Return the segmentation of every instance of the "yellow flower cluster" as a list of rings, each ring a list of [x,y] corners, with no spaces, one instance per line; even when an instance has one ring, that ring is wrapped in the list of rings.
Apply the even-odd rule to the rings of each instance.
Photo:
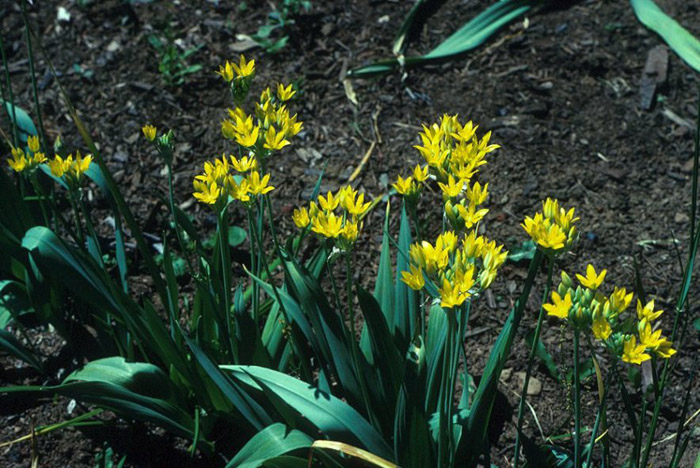
[[[92,162],[92,155],[87,155],[83,158],[78,150],[74,159],[72,154],[68,155],[65,159],[56,154],[53,160],[48,161],[48,165],[53,175],[58,178],[62,178],[68,185],[72,189],[79,187],[83,180],[85,172],[88,170]]]
[[[271,152],[280,150],[290,144],[289,139],[300,132],[303,124],[297,120],[297,114],[291,115],[284,102],[291,98],[295,92],[290,85],[286,87],[280,85],[274,95],[269,87],[262,92],[259,102],[255,104],[255,115],[248,115],[240,106],[229,110],[229,118],[222,121],[222,133],[225,138],[234,140],[241,146],[255,153],[256,157],[265,159]]]
[[[638,299],[636,308],[637,314],[636,327],[633,320],[622,320],[620,316],[630,307],[633,299],[633,293],[627,293],[626,289],[615,287],[609,298],[598,291],[608,271],[603,270],[599,273],[589,263],[585,275],[576,274],[580,285],[574,288],[572,279],[564,272],[557,290],[552,292],[551,303],[543,305],[549,315],[565,320],[573,326],[585,331],[590,331],[596,340],[602,341],[612,353],[628,363],[639,364],[651,358],[650,352],[662,358],[670,358],[676,351],[671,348],[672,343],[663,336],[660,329],[654,329],[652,323],[662,315],[663,311],[655,310],[653,299],[645,305]]]
[[[485,202],[488,193],[488,184],[484,185],[472,181],[480,166],[486,164],[486,155],[500,147],[494,144],[489,144],[490,131],[479,140],[476,133],[477,127],[470,121],[463,125],[459,123],[457,116],[444,115],[439,122],[429,126],[424,126],[420,136],[422,144],[414,146],[425,160],[426,166],[416,166],[412,175],[406,178],[399,177],[393,187],[399,193],[413,202],[421,190],[423,182],[431,175],[436,179],[442,192],[445,205],[445,212],[453,228],[457,230],[470,229],[484,217],[489,210],[478,207]]]
[[[415,290],[426,289],[426,279],[436,284],[441,306],[445,308],[453,308],[461,305],[478,290],[488,288],[495,278],[498,268],[505,262],[508,252],[504,250],[502,245],[496,245],[496,241],[490,241],[484,236],[477,236],[476,230],[472,230],[469,234],[464,236],[460,244],[454,231],[448,231],[438,236],[434,245],[426,241],[413,244],[410,250],[410,272],[402,271],[402,281]]]
[[[521,225],[534,242],[544,251],[551,254],[558,253],[571,247],[576,238],[577,232],[576,228],[573,224],[580,219],[574,215],[574,207],[567,211],[559,205],[558,200],[548,198],[542,202],[543,206],[543,210],[535,214],[534,218],[528,216]]]
[[[220,65],[217,74],[221,76],[225,81],[230,83],[235,80],[250,80],[254,76],[255,70],[255,60],[246,61],[244,55],[240,55],[239,63],[238,64],[227,61],[224,65]]]
[[[317,200],[311,202],[308,209],[304,207],[294,210],[293,219],[296,226],[301,229],[309,229],[321,237],[334,240],[335,246],[344,251],[350,251],[356,241],[362,226],[361,219],[371,206],[371,202],[365,200],[365,196],[348,185],[341,188],[334,194],[329,191],[326,196],[320,195]]]
[[[46,157],[44,153],[40,151],[40,144],[37,136],[29,136],[27,144],[31,154],[27,154],[20,148],[12,148],[11,153],[13,158],[8,160],[9,166],[17,173],[29,172],[35,169],[40,164],[46,162]]]
[[[253,197],[269,193],[275,188],[269,185],[270,174],[260,175],[256,159],[251,155],[242,157],[238,159],[232,155],[226,156],[222,154],[222,158],[217,158],[212,162],[208,161],[204,163],[204,172],[196,176],[193,182],[195,192],[194,197],[201,202],[211,205],[225,206],[228,201],[229,197],[247,204],[252,201]]]

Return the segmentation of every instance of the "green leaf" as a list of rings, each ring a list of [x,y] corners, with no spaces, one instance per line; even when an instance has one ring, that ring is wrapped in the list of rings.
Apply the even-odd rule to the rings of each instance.
[[[525,260],[532,260],[535,254],[536,248],[535,243],[531,240],[526,240],[519,246],[514,249],[508,253],[507,260],[514,262],[519,262]]]
[[[28,364],[39,372],[43,374],[43,367],[41,361],[34,356],[33,352],[28,349],[15,338],[11,332],[3,328],[0,328],[0,349]]]
[[[393,325],[393,319],[394,310],[393,306],[394,296],[394,283],[391,265],[391,256],[389,226],[390,203],[387,202],[383,233],[382,247],[374,293],[374,296],[379,303],[388,323]]]
[[[267,427],[258,433],[250,440],[246,444],[226,466],[226,468],[256,468],[263,465],[267,465],[267,460],[304,448],[308,449],[313,442],[312,438],[302,432],[290,428],[280,423],[276,423]]]
[[[410,271],[410,264],[408,256],[412,240],[410,224],[406,210],[405,203],[402,208],[398,242],[398,248],[400,252],[397,258],[395,291],[393,333],[396,338],[401,353],[405,352],[408,348],[408,344],[415,333],[418,317],[418,305],[416,292],[407,286],[400,278],[403,271]]]
[[[547,350],[541,340],[538,340],[535,352],[535,354],[544,364],[550,374],[557,382],[561,382],[561,375],[557,366],[551,354]],[[534,328],[527,333],[525,340],[529,349],[532,349],[532,345],[534,337]]]
[[[383,60],[370,65],[348,71],[348,77],[355,78],[364,78],[387,73],[393,71],[401,66],[408,67],[446,60],[465,53],[478,47],[503,27],[518,17],[524,14],[534,7],[542,4],[548,0],[501,0],[486,9],[432,50],[426,54],[421,56],[407,57],[400,62],[395,58]]]
[[[194,422],[189,414],[189,409],[181,402],[171,381],[158,367],[144,363],[127,363],[122,357],[111,357],[88,363],[81,369],[69,375],[61,385],[42,387],[37,386],[3,387],[0,391],[5,393],[28,392],[38,392],[61,395],[111,410],[125,418],[151,422],[185,438],[193,438]]]
[[[244,229],[237,226],[230,226],[228,230],[228,242],[231,247],[237,247],[245,241],[247,237],[247,231]]]
[[[16,125],[19,132],[19,137],[22,143],[26,145],[29,136],[33,136],[38,135],[38,131],[33,121],[27,112],[22,108],[7,101],[0,100],[4,105],[10,119]],[[29,148],[25,148],[26,151]]]
[[[700,41],[684,28],[675,20],[667,15],[651,0],[630,0],[631,5],[640,22],[663,38],[664,41],[691,67],[697,72],[700,72]]]
[[[357,411],[343,401],[308,384],[285,374],[272,370],[254,366],[219,366],[224,370],[230,373],[235,380],[253,390],[262,391],[258,381],[263,383],[293,410],[301,415],[331,440],[341,440],[358,446],[389,460],[393,460],[393,454],[391,449],[381,436]]]

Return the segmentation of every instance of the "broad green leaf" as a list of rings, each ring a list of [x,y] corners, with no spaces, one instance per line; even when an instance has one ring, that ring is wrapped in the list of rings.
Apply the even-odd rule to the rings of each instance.
[[[194,423],[187,407],[176,397],[177,391],[164,373],[158,367],[144,363],[127,363],[121,358],[114,357],[91,362],[72,374],[60,385],[43,387],[37,386],[3,387],[0,391],[5,393],[28,392],[40,392],[50,394],[59,394],[85,403],[94,404],[113,411],[126,419],[134,419],[153,423],[185,438],[193,438]]]
[[[630,0],[631,5],[640,22],[653,31],[662,37],[665,42],[692,68],[697,72],[700,72],[700,41],[684,28],[676,21],[663,12],[652,0]]]
[[[268,369],[252,366],[219,366],[225,371],[231,373],[235,380],[253,390],[263,391],[258,382],[262,382],[293,410],[301,415],[312,424],[328,438],[334,440],[343,440],[359,446],[388,460],[393,460],[393,454],[391,449],[378,432],[354,409],[343,401],[308,384],[285,374]]]
[[[19,137],[22,143],[26,145],[29,136],[33,136],[38,135],[38,131],[33,121],[27,112],[22,108],[7,101],[0,101],[4,104],[7,114],[16,126],[19,132]]]
[[[290,428],[280,423],[274,423],[258,433],[250,440],[246,444],[226,466],[226,468],[256,468],[260,466],[265,465],[267,460],[281,456],[300,449],[309,448],[313,442],[312,438],[302,432]]]
[[[247,237],[247,231],[244,229],[237,226],[230,226],[228,232],[228,242],[231,247],[237,247],[245,241]]]

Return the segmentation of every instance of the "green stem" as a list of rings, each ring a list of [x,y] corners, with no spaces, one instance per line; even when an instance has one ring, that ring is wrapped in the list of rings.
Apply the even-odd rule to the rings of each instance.
[[[251,287],[252,287],[252,308],[254,320],[258,320],[260,287],[257,281],[253,280]],[[258,242],[257,228],[254,223],[253,218],[252,209],[247,210],[248,227],[250,238],[254,240],[258,245],[258,249],[262,249],[261,242]],[[251,240],[250,253],[251,270],[254,275],[259,277],[259,262],[258,264],[255,250],[253,247],[253,243]],[[268,280],[271,281],[269,274],[268,275]]]
[[[30,28],[28,18],[26,12],[26,6],[24,1],[20,2],[23,20],[25,25],[25,33],[27,45],[29,62],[29,68],[36,114],[41,140],[41,146],[45,151],[48,143],[46,139],[44,128],[42,115],[38,97],[38,89],[34,65],[34,58],[33,51]]]
[[[573,372],[574,384],[574,468],[581,468],[580,437],[580,425],[581,421],[580,406],[580,395],[579,356],[579,349],[580,331],[577,325],[575,326],[574,333],[574,368]]]
[[[548,273],[547,280],[541,303],[540,309],[533,339],[528,359],[524,382],[522,389],[518,412],[518,417],[515,446],[514,461],[514,467],[517,468],[519,466],[520,444],[520,435],[522,430],[523,418],[526,401],[527,391],[534,361],[536,351],[541,331],[545,311],[543,306],[547,300],[551,287],[554,262],[553,256],[548,256]]]
[[[608,389],[610,385],[611,375],[612,374],[608,374],[604,390],[603,395],[600,401],[599,406],[590,441],[588,447],[588,451],[584,465],[584,466],[589,467],[591,466],[591,461],[597,434],[600,425],[604,418],[606,401],[608,393]]]
[[[227,343],[232,358],[236,357],[231,340],[231,321],[230,317],[231,311],[230,301],[231,279],[231,274],[230,255],[228,241],[228,223],[227,208],[225,205],[221,210],[217,219],[218,223],[217,228],[218,247],[220,258],[220,272],[222,280],[222,299],[224,304],[223,311],[223,319],[225,323],[222,324],[227,335]]]

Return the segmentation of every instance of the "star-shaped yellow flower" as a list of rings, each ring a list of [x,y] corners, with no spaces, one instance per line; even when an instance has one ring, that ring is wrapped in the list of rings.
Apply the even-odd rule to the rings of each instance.
[[[578,279],[582,286],[593,290],[597,289],[602,283],[608,270],[602,270],[598,275],[596,272],[594,267],[590,264],[588,264],[585,277],[579,274],[576,275],[577,279]]]

